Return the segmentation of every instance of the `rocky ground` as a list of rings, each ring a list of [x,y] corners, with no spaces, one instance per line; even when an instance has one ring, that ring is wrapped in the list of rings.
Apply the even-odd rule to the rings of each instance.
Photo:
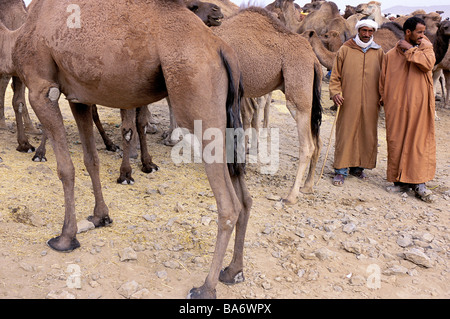
[[[368,172],[369,182],[349,177],[342,188],[331,185],[333,150],[331,146],[323,175],[313,194],[301,195],[298,204],[285,206],[278,200],[286,195],[293,182],[298,160],[298,146],[295,124],[284,105],[283,94],[276,92],[271,110],[270,127],[280,129],[279,169],[274,174],[261,174],[261,164],[248,164],[247,179],[254,202],[245,245],[245,282],[234,286],[217,285],[218,298],[244,299],[249,298],[450,298],[449,273],[449,203],[449,140],[450,114],[448,109],[439,109],[436,123],[437,145],[437,177],[428,184],[437,197],[433,204],[423,202],[410,193],[390,193],[386,191],[385,173],[387,160],[384,123],[381,115],[379,129],[379,154],[376,168]],[[17,153],[13,113],[10,106],[11,94],[7,93],[7,123],[11,129],[0,131],[1,146],[0,181],[0,298],[114,298],[185,298],[191,287],[201,285],[209,269],[217,228],[217,208],[201,164],[174,164],[171,158],[171,148],[161,144],[161,132],[168,127],[167,106],[163,101],[149,107],[159,123],[159,133],[147,136],[151,152],[160,168],[158,172],[148,175],[141,172],[138,160],[133,160],[135,184],[127,186],[116,184],[121,158],[119,153],[108,153],[97,135],[104,195],[114,222],[111,227],[91,230],[78,234],[82,247],[70,253],[58,253],[48,247],[45,242],[59,233],[62,225],[64,208],[61,184],[57,176],[55,158],[49,145],[46,163],[31,162],[32,154]],[[77,217],[80,222],[93,212],[93,198],[90,180],[82,161],[82,152],[75,124],[66,102],[61,100],[71,153],[76,170],[76,197]],[[324,118],[321,133],[324,144],[316,173],[320,174],[335,113],[329,110],[328,85],[323,83]],[[118,110],[99,108],[100,116],[110,136],[120,145],[120,118]],[[30,136],[32,144],[39,145],[41,136]],[[225,263],[230,261],[233,244],[231,240]]]

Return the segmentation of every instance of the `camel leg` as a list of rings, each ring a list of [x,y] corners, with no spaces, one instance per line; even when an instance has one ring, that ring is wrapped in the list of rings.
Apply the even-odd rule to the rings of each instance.
[[[58,251],[70,251],[81,246],[76,238],[77,228],[77,224],[75,212],[74,187],[75,175],[74,170],[74,166],[71,160],[62,115],[58,104],[59,90],[56,84],[49,82],[43,82],[39,78],[40,82],[34,81],[29,93],[29,100],[32,107],[39,120],[42,124],[48,137],[52,144],[57,162],[57,171],[59,179],[61,180],[64,192],[64,199],[65,215],[61,235],[51,239],[47,242],[50,247]]]
[[[147,144],[146,135],[146,128],[148,124],[149,112],[147,105],[136,109],[136,125],[140,143],[141,153],[142,171],[146,173],[151,173],[158,170],[160,168],[152,162],[152,158],[149,153]]]
[[[46,156],[45,158],[46,150],[46,143],[48,138],[46,133],[45,130],[44,128],[43,130],[41,143],[36,150],[35,154],[32,159],[32,161],[37,162],[46,162],[47,160]]]
[[[213,163],[215,164],[205,164],[206,173],[212,190],[216,199],[218,210],[218,231],[215,249],[209,273],[204,283],[201,287],[191,289],[188,298],[203,299],[216,298],[215,288],[218,282],[223,261],[230,238],[234,228],[238,220],[242,207],[234,190],[226,164]],[[232,267],[233,272],[235,267]],[[226,272],[231,273],[231,270]]]
[[[113,222],[108,215],[109,211],[107,205],[105,204],[102,192],[99,170],[100,165],[94,137],[93,126],[92,106],[84,104],[69,102],[73,114],[78,127],[81,142],[83,147],[84,161],[85,166],[91,178],[95,200],[94,215],[87,218],[97,227],[106,226]]]
[[[443,95],[445,95],[444,105],[444,108],[450,108],[449,102],[450,92],[450,71],[448,70],[443,70],[444,77],[445,81],[446,92],[444,93],[443,91]]]
[[[266,99],[264,107],[264,114],[263,127],[268,129],[269,125],[270,108],[272,97],[272,92],[271,92],[266,95],[265,94]]]
[[[179,140],[172,140],[172,133],[178,126],[173,113],[173,110],[169,97],[167,97],[166,100],[168,104],[169,109],[169,113],[170,123],[169,130],[164,132],[163,135],[163,144],[167,146],[173,146],[179,142]]]
[[[29,152],[34,152],[35,148],[29,143],[28,138],[25,133],[25,129],[22,116],[25,105],[25,86],[22,82],[18,77],[13,77],[13,85],[12,85],[14,93],[13,96],[13,107],[15,114],[17,130],[17,134],[18,146],[16,149],[17,151],[26,153]]]
[[[243,251],[244,249],[245,236],[252,203],[252,199],[247,187],[243,175],[232,177],[233,186],[242,206],[236,225],[234,252],[232,260],[228,267],[227,267],[220,273],[219,280],[223,283],[229,285],[239,283],[244,281],[243,269],[244,265],[243,259],[244,255]]]
[[[132,147],[132,143],[134,136],[136,132],[136,113],[135,109],[125,110],[121,108],[122,128],[122,142],[123,152],[122,161],[120,169],[120,175],[118,179],[117,178],[117,183],[126,185],[129,184],[134,184],[134,180],[131,175],[132,175],[132,170],[130,162],[130,152]]]
[[[116,152],[120,149],[108,136],[100,120],[97,107],[98,106],[94,105],[92,107],[93,120],[100,134],[105,145],[107,150],[112,152]]]
[[[0,129],[7,129],[5,117],[5,96],[8,85],[11,78],[10,76],[5,75],[1,75],[0,78]]]
[[[314,144],[311,129],[311,115],[310,111],[305,111],[299,107],[295,108],[290,100],[286,100],[288,108],[296,121],[297,130],[299,142],[299,156],[297,172],[294,183],[288,196],[283,201],[287,204],[295,204],[297,201],[297,197],[299,193],[300,185],[306,169],[307,165],[310,164],[313,157],[314,149]],[[310,178],[311,187],[312,189],[312,175]],[[315,156],[318,158],[318,152]]]

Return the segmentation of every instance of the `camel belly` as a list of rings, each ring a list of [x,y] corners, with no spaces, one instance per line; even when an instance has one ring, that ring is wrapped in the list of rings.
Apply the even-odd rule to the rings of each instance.
[[[167,94],[164,79],[160,65],[150,67],[152,62],[144,63],[134,63],[131,59],[124,63],[121,61],[115,61],[106,64],[102,58],[92,58],[81,65],[74,66],[74,61],[61,61],[58,65],[58,81],[61,87],[61,91],[65,94],[68,100],[76,103],[95,104],[117,108],[133,108],[148,104],[163,99]]]

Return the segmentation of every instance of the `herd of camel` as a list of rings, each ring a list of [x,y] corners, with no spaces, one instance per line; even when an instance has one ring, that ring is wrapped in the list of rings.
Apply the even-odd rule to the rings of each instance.
[[[295,204],[301,187],[303,192],[312,192],[314,173],[321,146],[319,130],[322,116],[321,95],[322,65],[330,70],[337,49],[355,34],[354,23],[365,16],[373,19],[382,26],[375,34],[375,40],[386,51],[394,46],[400,36],[401,21],[386,21],[377,2],[358,5],[351,16],[344,17],[333,2],[314,1],[300,8],[291,0],[276,0],[265,8],[251,7],[241,9],[227,0],[210,0],[206,3],[195,0],[105,0],[101,1],[77,0],[76,7],[69,10],[66,2],[55,0],[33,0],[27,9],[22,0],[0,0],[0,90],[0,128],[5,128],[4,107],[5,90],[12,76],[13,102],[17,127],[18,151],[31,152],[35,150],[24,133],[35,130],[28,114],[24,89],[28,88],[28,100],[43,129],[43,139],[33,158],[36,162],[45,160],[45,144],[47,139],[51,142],[57,162],[57,173],[63,185],[65,216],[61,234],[46,243],[56,251],[70,251],[78,247],[74,191],[75,170],[70,155],[61,113],[58,102],[62,93],[68,101],[79,131],[84,157],[84,163],[92,181],[95,200],[93,215],[88,218],[97,228],[113,223],[103,198],[99,170],[99,160],[94,140],[94,122],[105,138],[106,148],[117,149],[105,134],[97,113],[96,105],[121,109],[123,158],[118,183],[132,183],[129,158],[133,138],[138,136],[141,147],[142,170],[148,173],[158,169],[148,151],[145,134],[150,115],[147,105],[167,97],[170,108],[172,129],[176,126],[192,130],[194,121],[201,120],[203,131],[212,128],[221,129],[224,149],[227,128],[238,129],[254,126],[260,110],[270,104],[258,105],[254,100],[279,89],[285,94],[287,108],[296,122],[299,144],[298,166],[294,183],[283,200],[286,204]],[[189,298],[214,298],[216,283],[234,284],[243,280],[243,255],[244,241],[252,200],[245,182],[245,163],[227,163],[225,149],[223,161],[203,164],[218,206],[218,230],[215,250],[209,272],[202,286],[190,290]],[[437,59],[436,74],[442,69],[448,88],[450,81],[448,46],[450,21],[442,21],[438,13],[415,12],[426,20],[428,36],[434,44]],[[225,252],[234,229],[236,234],[233,257],[228,267],[221,269]],[[73,13],[78,24],[70,23]],[[308,169],[305,183],[300,183]],[[203,141],[203,147],[207,147],[209,141]]]

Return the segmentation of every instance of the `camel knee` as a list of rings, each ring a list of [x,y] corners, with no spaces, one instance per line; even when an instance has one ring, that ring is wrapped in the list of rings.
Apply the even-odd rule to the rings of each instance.
[[[61,93],[60,92],[59,88],[55,87],[51,87],[48,92],[48,98],[53,102],[54,102],[58,101]]]
[[[126,142],[130,142],[132,140],[133,136],[133,131],[132,129],[128,129],[124,128],[122,131],[122,134],[123,138]]]

